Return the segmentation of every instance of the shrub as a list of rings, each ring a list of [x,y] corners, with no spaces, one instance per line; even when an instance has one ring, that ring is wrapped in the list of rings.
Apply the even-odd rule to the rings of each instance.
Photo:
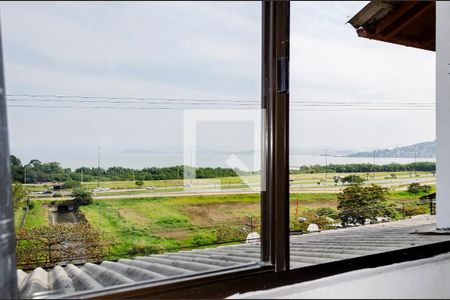
[[[63,188],[66,189],[82,188],[80,187],[82,186],[81,183],[78,181],[72,180],[68,180],[70,181],[66,181],[63,185]]]
[[[428,192],[429,194],[432,188],[431,186],[427,185],[422,185],[422,192],[427,194]]]
[[[408,186],[407,190],[408,192],[416,194],[420,193],[421,189],[420,184],[418,183],[412,183]]]
[[[428,204],[408,203],[403,206],[402,211],[405,217],[408,217],[423,214],[428,214],[429,212],[429,208]]]
[[[148,255],[160,253],[164,251],[165,250],[163,246],[158,244],[153,243],[149,243],[148,241],[143,240],[139,240],[137,241],[133,241],[132,245],[131,243],[131,247],[127,252],[127,254],[132,255]]]
[[[299,220],[291,219],[290,229],[293,230],[305,232],[306,232],[308,227],[310,224],[314,224],[318,225],[319,229],[323,230],[324,229],[328,229],[328,225],[330,225],[330,221],[328,216],[318,216],[314,211],[310,210],[304,213],[303,212],[302,217],[306,219],[306,221],[302,222]]]
[[[202,246],[215,244],[217,242],[217,238],[215,232],[209,231],[202,231],[195,233],[192,237],[192,244],[195,246]]]
[[[60,193],[56,193],[51,196],[56,198],[57,197],[62,197],[62,194]]]
[[[28,205],[29,210],[31,210],[35,208],[35,202],[34,201],[30,201]]]
[[[76,189],[74,189],[71,195],[74,198],[75,204],[79,206],[92,204],[93,202],[92,193],[84,189],[80,188]]]
[[[316,215],[319,216],[325,216],[333,218],[337,216],[338,212],[334,209],[330,207],[321,207],[316,210]]]
[[[22,207],[21,202],[25,201],[25,199],[27,195],[27,193],[23,185],[19,183],[16,183],[12,185],[12,196],[14,205],[14,209],[16,209],[20,207],[21,205]]]
[[[338,209],[342,211],[339,215],[340,219],[345,223],[353,222],[364,224],[365,219],[373,219],[384,214],[384,208],[381,203],[385,202],[385,197],[387,193],[387,189],[374,184],[368,187],[364,187],[358,184],[354,184],[344,189],[337,197],[338,199]]]
[[[86,262],[97,262],[102,260],[103,255],[109,251],[109,244],[108,240],[103,238],[99,231],[90,227],[88,223],[78,223],[76,224],[58,224],[50,226],[43,226],[30,229],[21,229],[16,232],[17,240],[16,252],[17,256],[17,264],[19,268],[25,268],[30,269],[38,267],[52,267],[62,262],[76,262],[80,263],[80,260]]]
[[[348,175],[341,179],[341,182],[344,184],[361,184],[366,180],[362,177],[357,175]]]
[[[398,220],[402,219],[403,215],[401,211],[398,207],[396,203],[390,202],[384,202],[379,204],[380,217],[388,217],[393,220]]]
[[[429,193],[431,190],[432,189],[431,186],[427,185],[421,185],[418,183],[411,183],[408,187],[407,191],[414,194],[423,193]]]
[[[242,226],[237,226],[223,225],[218,227],[216,231],[216,235],[217,241],[222,243],[229,242],[234,242],[241,241],[245,240],[247,236],[247,232],[246,231]]]

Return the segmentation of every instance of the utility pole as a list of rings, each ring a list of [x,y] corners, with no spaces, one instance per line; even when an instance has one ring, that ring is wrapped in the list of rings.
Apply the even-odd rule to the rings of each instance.
[[[135,178],[134,169],[132,169],[132,180],[135,181]]]
[[[191,148],[190,155],[190,164],[193,172],[194,169],[193,166],[192,152],[192,149]],[[191,187],[193,183],[193,174],[191,174],[191,181],[190,179],[191,183]]]
[[[328,163],[327,160],[328,152],[326,149],[325,158],[326,164],[325,173],[326,177],[325,175],[325,183],[327,180]]]
[[[100,146],[98,146],[98,171],[97,186],[99,190],[100,187]]]
[[[416,166],[417,162],[417,155],[416,151],[417,152],[415,148],[414,154],[415,152],[414,159],[414,171],[416,179],[417,177],[417,170]]]
[[[83,171],[81,168],[81,173],[80,178],[81,184],[83,181]]]
[[[375,163],[376,165],[375,159],[375,155],[376,153],[374,149],[373,154],[373,174],[375,179]]]
[[[103,211],[100,207],[99,214],[99,225],[100,231],[102,229],[101,225],[102,221],[102,215]]]
[[[24,168],[24,184],[28,183],[27,182],[27,178],[26,169],[27,165],[25,165]]]

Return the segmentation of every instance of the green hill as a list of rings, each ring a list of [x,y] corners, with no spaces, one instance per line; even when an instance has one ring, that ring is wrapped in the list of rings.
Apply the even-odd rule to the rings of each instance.
[[[418,158],[436,158],[436,139],[435,141],[418,143],[413,145],[401,147],[397,147],[392,149],[381,149],[375,150],[375,157],[403,158],[412,158],[416,156]],[[348,155],[350,157],[374,157],[374,151],[370,152],[360,152]]]

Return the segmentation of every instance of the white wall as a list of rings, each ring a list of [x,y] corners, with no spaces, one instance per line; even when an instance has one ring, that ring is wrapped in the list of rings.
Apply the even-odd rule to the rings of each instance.
[[[450,254],[445,254],[436,257],[377,268],[360,270],[308,282],[292,285],[270,290],[248,293],[240,295],[235,295],[229,298],[238,299],[250,299],[254,298],[263,299],[275,298],[294,299],[309,299],[332,298],[346,299],[353,298],[375,298],[379,299],[388,298],[392,299],[407,298],[423,298],[427,299],[434,298],[450,298]]]
[[[437,214],[437,229],[450,229],[450,73],[450,2],[442,1],[436,1],[436,127],[437,149],[436,159],[437,163],[437,184],[436,182],[437,198],[436,208]]]

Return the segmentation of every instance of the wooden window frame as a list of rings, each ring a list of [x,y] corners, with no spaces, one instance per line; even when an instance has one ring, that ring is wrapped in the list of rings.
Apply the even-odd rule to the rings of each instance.
[[[289,94],[288,90],[289,32],[290,2],[264,1],[262,5],[262,95],[261,106],[264,117],[263,132],[262,179],[264,188],[261,194],[261,259],[262,263],[258,265],[240,267],[209,273],[203,273],[188,277],[152,283],[143,282],[125,286],[117,286],[94,291],[78,292],[67,297],[83,297],[88,298],[126,296],[137,293],[144,295],[161,287],[166,291],[172,286],[176,289],[180,286],[188,287],[197,286],[200,281],[214,282],[244,277],[256,274],[286,271],[289,267],[289,156]],[[0,145],[0,172],[6,180],[0,185],[0,191],[5,203],[12,204],[10,186],[11,182],[9,166],[9,148],[7,136],[6,107],[6,94],[2,93],[0,101],[0,111],[3,122],[0,123],[5,142]],[[15,257],[14,253],[15,243],[11,243],[9,249],[10,254],[14,259],[9,261],[10,273],[15,273]],[[12,293],[11,297],[17,296],[17,276],[9,276]],[[14,228],[13,223],[7,230],[14,237]],[[5,72],[1,64],[1,71],[1,80]],[[12,217],[12,207],[8,210]],[[4,81],[0,82],[4,90]],[[281,59],[284,64],[280,67]],[[66,297],[60,295],[54,297]]]

